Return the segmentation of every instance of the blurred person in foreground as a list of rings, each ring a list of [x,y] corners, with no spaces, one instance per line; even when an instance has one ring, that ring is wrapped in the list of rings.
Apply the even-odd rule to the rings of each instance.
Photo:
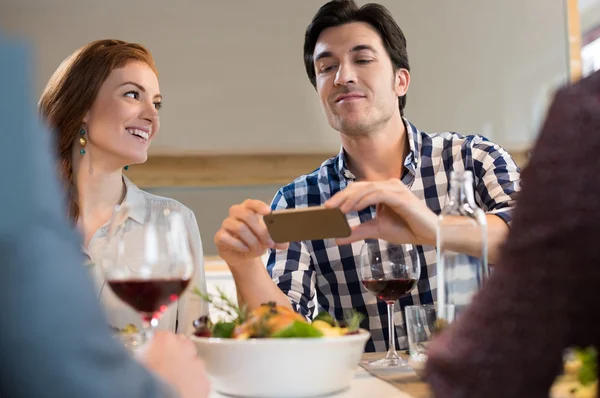
[[[600,312],[598,308],[600,289],[600,162],[600,71],[575,84],[559,90],[554,99],[528,165],[523,172],[523,186],[514,215],[511,231],[494,274],[456,323],[430,344],[426,377],[438,397],[520,397],[535,398],[548,397],[549,388],[561,370],[564,349],[571,347],[600,347]]]

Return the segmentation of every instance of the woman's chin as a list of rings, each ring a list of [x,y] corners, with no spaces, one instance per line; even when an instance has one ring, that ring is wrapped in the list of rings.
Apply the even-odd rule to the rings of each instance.
[[[148,158],[148,154],[146,153],[141,154],[140,152],[140,154],[136,154],[133,156],[129,156],[128,158],[127,165],[142,164],[146,162]]]

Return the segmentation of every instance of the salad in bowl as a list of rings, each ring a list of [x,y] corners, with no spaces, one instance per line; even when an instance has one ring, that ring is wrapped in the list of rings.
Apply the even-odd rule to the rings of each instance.
[[[358,365],[366,343],[370,336],[369,331],[358,328],[363,316],[354,312],[343,322],[338,321],[326,313],[320,313],[311,323],[289,308],[272,303],[266,303],[252,311],[238,307],[221,292],[217,297],[205,295],[196,290],[197,294],[231,316],[233,320],[212,322],[206,316],[194,321],[195,332],[191,339],[195,343],[198,353],[204,360],[214,389],[223,394],[241,397],[285,398],[328,395],[348,388]]]

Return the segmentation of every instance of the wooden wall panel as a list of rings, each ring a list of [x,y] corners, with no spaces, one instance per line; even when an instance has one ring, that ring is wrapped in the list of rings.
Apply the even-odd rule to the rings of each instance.
[[[569,49],[569,68],[571,81],[576,82],[581,78],[582,74],[581,47],[582,36],[578,0],[566,0],[567,4],[567,26]]]
[[[310,172],[319,167],[322,162],[335,154],[271,154],[265,155],[152,155],[145,164],[131,166],[126,175],[141,188],[174,187],[238,186],[257,185],[270,185],[287,184],[299,176]],[[509,151],[518,165],[525,166],[527,159],[527,150]]]

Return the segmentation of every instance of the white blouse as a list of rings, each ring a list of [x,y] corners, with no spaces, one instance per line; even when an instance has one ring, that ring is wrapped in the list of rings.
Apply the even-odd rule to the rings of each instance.
[[[140,189],[128,179],[124,177],[126,188],[126,195],[123,202],[132,206],[132,211],[127,222],[132,224],[127,226],[125,239],[129,241],[126,247],[130,250],[135,250],[135,244],[143,232],[143,224],[149,211],[161,211],[166,208],[178,211],[184,216],[191,234],[192,248],[196,254],[197,262],[193,278],[186,291],[175,304],[171,304],[166,312],[162,314],[156,328],[189,335],[193,332],[193,320],[203,315],[208,315],[208,304],[191,292],[194,286],[198,287],[202,292],[206,292],[206,285],[201,237],[195,216],[190,209],[173,199],[153,195]],[[121,329],[128,324],[135,324],[140,330],[142,326],[141,315],[119,299],[105,282],[104,274],[101,268],[101,260],[106,242],[108,227],[108,223],[94,233],[87,250],[83,249],[84,254],[86,255],[97,294],[103,306],[109,325]]]

